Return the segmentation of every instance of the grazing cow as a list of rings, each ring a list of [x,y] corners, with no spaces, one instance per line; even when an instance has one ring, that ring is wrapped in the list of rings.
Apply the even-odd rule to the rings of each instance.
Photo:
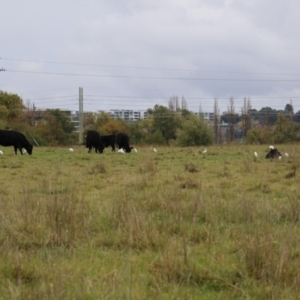
[[[108,135],[106,136],[101,136],[101,139],[104,146],[104,148],[106,148],[110,146],[111,146],[113,152],[115,152],[115,149],[116,139],[115,135]]]
[[[19,132],[10,130],[0,130],[0,145],[5,146],[14,146],[15,154],[17,155],[18,148],[22,156],[23,154],[22,148],[25,148],[27,152],[31,155],[32,153],[33,146],[31,145],[23,134]]]
[[[275,149],[270,148],[270,151],[267,153],[266,158],[266,159],[270,158],[273,159],[277,158],[282,157],[281,153],[276,149],[278,148],[273,148]]]
[[[121,148],[125,150],[125,152],[130,153],[133,148],[129,146],[129,138],[126,134],[122,133],[119,133],[117,136],[116,142],[120,150]]]
[[[91,152],[93,147],[96,149],[96,152],[103,153],[104,146],[102,142],[101,137],[98,131],[91,130],[87,132],[86,141],[86,148],[89,148],[89,153]]]

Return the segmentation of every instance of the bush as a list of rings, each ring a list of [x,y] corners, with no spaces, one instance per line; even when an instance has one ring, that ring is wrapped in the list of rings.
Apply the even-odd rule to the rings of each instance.
[[[208,145],[212,144],[213,140],[213,134],[204,121],[198,118],[194,115],[190,115],[188,119],[183,122],[182,129],[178,132],[177,137],[176,144],[179,146],[187,147],[188,146],[193,146]]]

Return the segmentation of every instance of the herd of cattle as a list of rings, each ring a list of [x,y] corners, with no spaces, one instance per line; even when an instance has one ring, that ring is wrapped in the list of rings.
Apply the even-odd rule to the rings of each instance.
[[[115,149],[115,145],[117,144],[119,149],[123,149],[125,152],[130,153],[133,148],[129,146],[129,136],[123,133],[119,133],[117,136],[113,135],[102,136],[96,131],[91,130],[87,132],[86,139],[86,148],[88,148],[91,153],[93,147],[97,153],[103,153],[104,148],[111,146],[113,152]],[[27,153],[31,155],[33,147],[22,133],[16,131],[8,130],[0,130],[0,145],[5,146],[14,146],[15,155],[18,149],[23,156],[23,150],[21,149],[25,149]]]
[[[103,153],[104,149],[110,146],[113,153],[115,150],[116,143],[119,149],[123,149],[125,152],[130,153],[133,148],[129,146],[129,136],[123,133],[120,133],[115,136],[116,135],[100,135],[98,131],[91,130],[87,132],[86,139],[86,148],[89,148],[88,152],[92,152],[93,147],[97,153]]]
[[[95,151],[102,154],[105,148],[110,147],[112,151],[115,151],[115,145],[117,145],[119,149],[123,149],[126,153],[130,153],[133,148],[129,144],[129,138],[127,134],[121,133],[114,135],[100,135],[98,131],[91,130],[87,132],[86,139],[86,147],[90,153],[94,147]],[[22,133],[16,131],[8,130],[0,130],[0,145],[5,146],[14,146],[15,155],[18,149],[23,156],[23,150],[21,149],[25,149],[27,153],[31,155],[33,147]],[[278,158],[281,159],[281,153],[277,149],[270,145],[270,149],[266,156],[266,159],[274,159]],[[253,155],[257,156],[256,151]],[[288,157],[287,153],[284,154]]]

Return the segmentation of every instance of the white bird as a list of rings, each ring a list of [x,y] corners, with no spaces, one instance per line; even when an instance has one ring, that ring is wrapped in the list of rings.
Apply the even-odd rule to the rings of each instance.
[[[207,149],[206,148],[205,150],[201,152],[204,154],[208,153],[207,152]]]
[[[157,152],[156,148],[153,148],[153,151],[156,152]]]
[[[284,154],[286,155],[284,156],[289,157],[289,154],[287,153]]]
[[[274,146],[270,145],[269,147],[270,149],[274,149]]]
[[[280,160],[283,158],[280,156],[277,158]]]
[[[71,152],[74,152],[74,149],[73,148],[69,148],[70,153]]]
[[[123,149],[122,148],[118,150],[118,153],[123,153],[124,154],[125,153]]]
[[[1,149],[0,151],[0,155],[3,155],[3,151]]]
[[[22,153],[25,154],[27,153],[26,149],[22,149]]]
[[[254,155],[256,159],[258,156],[258,154],[255,150]]]
[[[134,151],[137,153],[138,152],[136,148],[134,148]]]

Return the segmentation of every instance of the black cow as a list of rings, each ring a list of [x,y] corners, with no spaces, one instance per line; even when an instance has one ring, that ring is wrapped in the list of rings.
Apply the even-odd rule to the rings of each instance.
[[[96,149],[96,152],[103,153],[104,146],[102,142],[101,137],[98,131],[91,130],[87,132],[86,139],[86,148],[89,148],[89,153],[91,152],[93,147]]]
[[[125,150],[125,152],[130,153],[133,148],[129,146],[129,138],[126,134],[122,133],[119,133],[117,136],[116,142],[120,150],[121,148]]]
[[[109,135],[105,136],[101,136],[101,139],[104,146],[106,148],[110,146],[111,146],[113,152],[115,152],[115,149],[116,139],[115,135]]]
[[[26,148],[27,153],[31,155],[32,153],[33,146],[31,145],[23,134],[19,132],[10,130],[0,130],[0,145],[5,146],[14,146],[15,154],[17,155],[18,148],[22,156],[23,155],[22,148]]]
[[[269,149],[271,150],[267,153],[266,158],[266,159],[270,158],[273,159],[277,158],[282,157],[281,153],[275,148],[273,149]]]

